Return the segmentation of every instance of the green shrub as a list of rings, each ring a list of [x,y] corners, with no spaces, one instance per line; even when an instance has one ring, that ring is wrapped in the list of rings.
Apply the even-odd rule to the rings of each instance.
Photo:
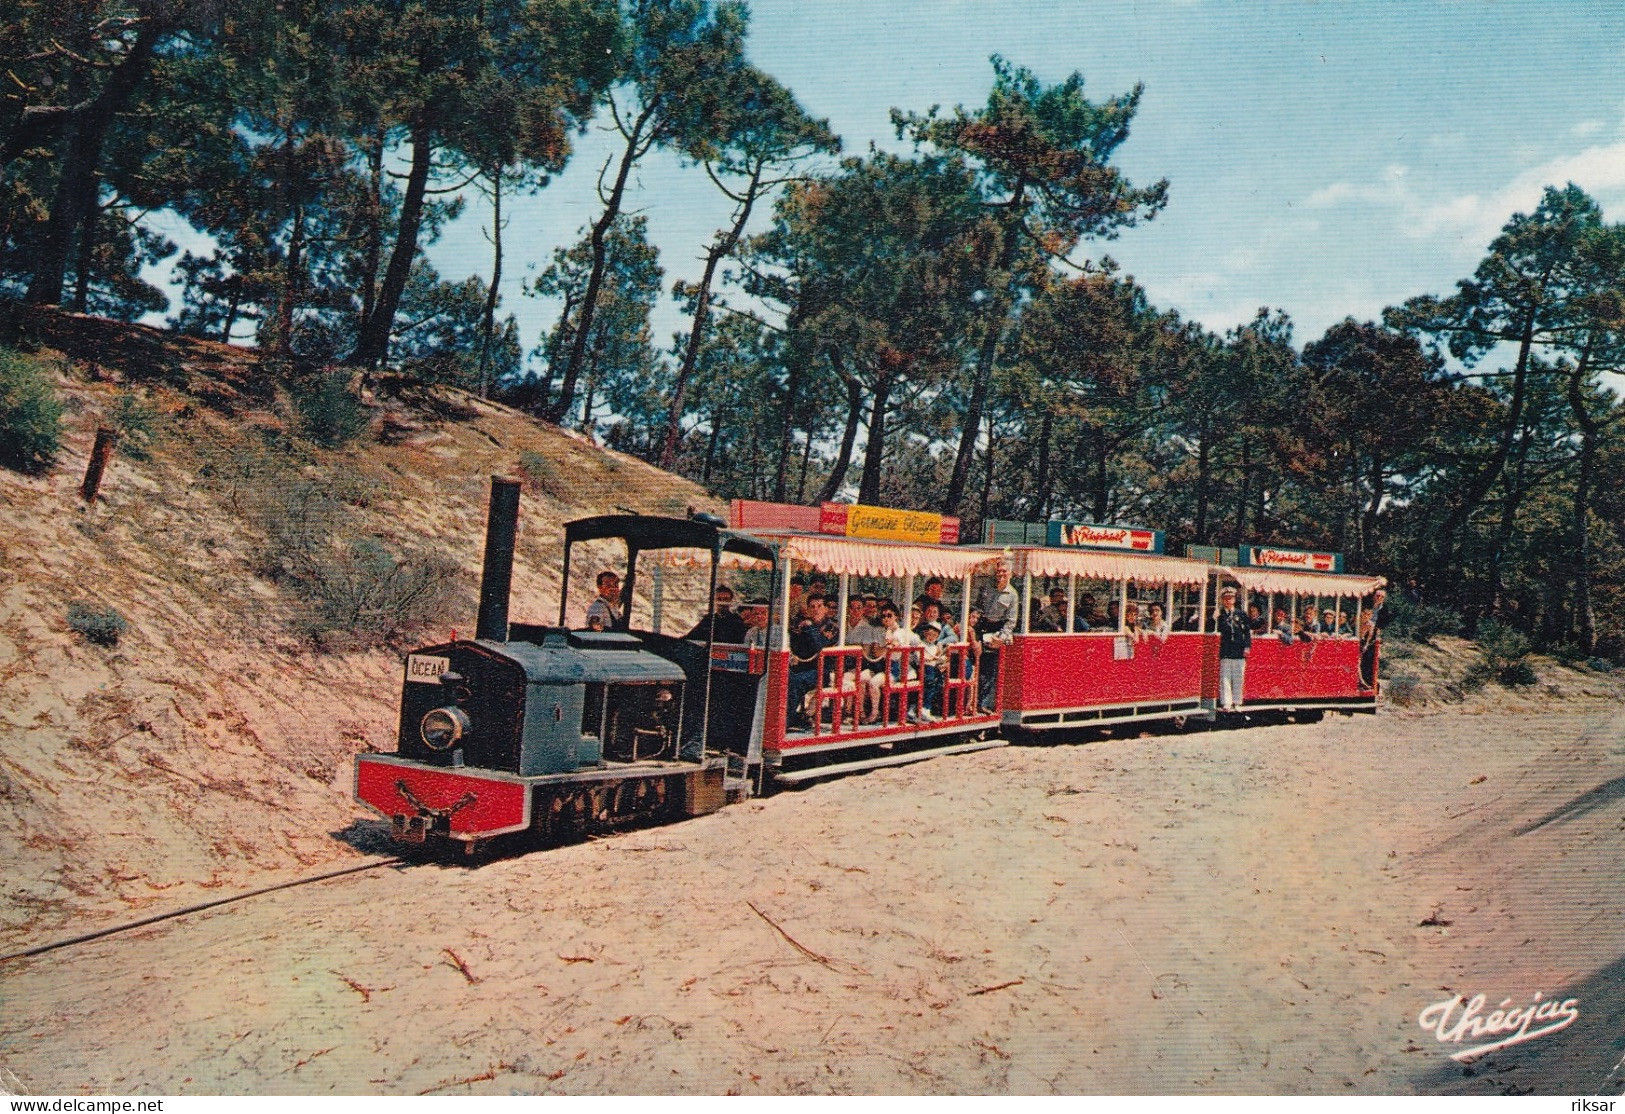
[[[130,392],[120,392],[107,415],[107,424],[119,434],[118,448],[121,455],[137,461],[145,461],[151,459],[151,449],[161,432],[162,416],[159,410],[148,401]]]
[[[68,607],[67,620],[69,627],[89,642],[105,646],[115,646],[127,627],[127,622],[117,611],[111,608],[100,610],[81,602],[75,602]]]
[[[1533,669],[1526,659],[1531,649],[1530,639],[1522,632],[1495,619],[1481,621],[1475,634],[1481,658],[1469,666],[1463,678],[1463,686],[1472,692],[1492,679],[1508,687],[1533,684],[1536,680]]]
[[[335,630],[366,643],[382,641],[442,618],[456,601],[465,575],[458,564],[439,556],[410,552],[395,552],[379,539],[368,537],[332,549],[309,563],[293,581],[293,586],[309,602],[308,633],[314,636]]]
[[[1413,602],[1401,592],[1395,592],[1389,596],[1386,605],[1391,611],[1390,624],[1384,633],[1389,637],[1425,642],[1438,635],[1460,635],[1464,629],[1461,617],[1451,609]]]
[[[49,380],[37,361],[10,349],[0,348],[0,464],[25,473],[42,473],[52,462],[60,449],[62,404]]]
[[[370,422],[370,416],[366,408],[348,388],[348,373],[335,371],[324,373],[297,385],[291,392],[301,435],[323,448],[336,449],[345,446],[365,432]]]
[[[560,495],[564,486],[563,478],[555,464],[543,454],[532,450],[527,450],[520,453],[518,469],[527,490],[534,494],[548,494],[556,497]]]
[[[1576,642],[1566,641],[1550,646],[1547,651],[1555,660],[1564,665],[1573,668],[1584,668],[1588,655],[1584,648]]]
[[[1418,701],[1422,694],[1422,682],[1416,675],[1406,672],[1401,672],[1393,675],[1384,683],[1383,694],[1388,701],[1397,706],[1410,706]]]
[[[1538,679],[1533,668],[1527,660],[1519,660],[1507,664],[1498,670],[1496,676],[1497,681],[1504,686],[1511,687],[1521,687],[1535,684]]]

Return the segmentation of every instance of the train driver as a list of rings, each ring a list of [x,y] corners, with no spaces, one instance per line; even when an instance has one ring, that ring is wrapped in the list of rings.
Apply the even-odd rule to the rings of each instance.
[[[589,606],[586,613],[586,625],[591,629],[609,630],[619,626],[621,611],[621,581],[617,574],[605,569],[596,576],[598,595]],[[595,619],[598,625],[594,626]]]

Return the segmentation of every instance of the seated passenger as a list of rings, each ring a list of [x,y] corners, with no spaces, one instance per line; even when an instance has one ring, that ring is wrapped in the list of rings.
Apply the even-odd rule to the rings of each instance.
[[[924,691],[924,706],[919,717],[925,722],[931,722],[943,713],[946,656],[943,645],[941,627],[934,624],[923,624],[921,630]]]
[[[1085,592],[1078,597],[1076,608],[1076,615],[1084,620],[1086,625],[1083,629],[1100,626],[1103,621],[1093,594]]]
[[[1329,636],[1346,637],[1352,633],[1345,618],[1336,610],[1328,608],[1322,612],[1321,632]]]
[[[769,648],[769,607],[766,599],[751,599],[741,609],[741,616],[747,627],[747,633],[743,641],[747,648],[757,650],[765,650]]]
[[[921,607],[921,617],[915,628],[915,633],[920,635],[923,641],[927,628],[936,628],[946,643],[952,635],[954,629],[943,620],[939,604],[926,596],[924,603]]]
[[[1306,605],[1301,614],[1301,618],[1304,632],[1312,636],[1322,634],[1322,627],[1319,617],[1319,613],[1311,600]]]
[[[745,621],[732,611],[733,591],[726,585],[718,584],[714,596],[714,609],[702,618],[684,637],[688,639],[725,643],[743,643],[747,630]]]
[[[806,730],[812,727],[806,699],[819,685],[819,659],[822,651],[836,645],[839,636],[836,624],[828,615],[826,600],[822,595],[809,594],[805,603],[805,614],[790,635],[791,660],[788,675],[788,702],[787,727],[792,730]],[[833,677],[834,665],[827,665],[826,685]]]
[[[1153,603],[1149,605],[1149,616],[1145,628],[1146,635],[1155,638],[1160,641],[1165,641],[1170,630],[1169,625],[1164,616],[1162,605]]]
[[[1032,627],[1033,631],[1061,633],[1066,631],[1066,593],[1064,589],[1057,587],[1049,591],[1049,602],[1038,613]]]
[[[1261,606],[1256,603],[1250,603],[1246,606],[1248,627],[1252,633],[1266,633],[1268,629],[1268,623]]]
[[[941,577],[933,576],[926,580],[922,594],[913,602],[923,610],[927,603],[934,602],[945,612],[946,606],[944,602],[944,583]]]
[[[889,653],[898,649],[906,650],[923,645],[922,640],[909,629],[903,626],[896,606],[887,601],[879,612],[884,633],[883,650],[887,652],[887,673],[893,682],[918,680],[914,655]],[[874,699],[874,707],[877,717],[880,710],[881,692],[885,681],[883,677],[879,679],[870,678],[869,683]],[[893,712],[905,711],[909,722],[915,721],[919,710],[915,703],[919,698],[911,695],[908,699],[910,705],[906,710],[892,709]]]
[[[983,615],[980,609],[973,607],[968,614],[968,621],[963,631],[958,634],[959,641],[967,646],[964,659],[966,679],[972,682],[963,688],[965,705],[961,714],[974,714],[978,708],[978,682],[980,658],[982,651],[981,640],[974,635]]]
[[[1120,603],[1114,599],[1108,603],[1107,607],[1105,625],[1108,630],[1116,631],[1120,629]]]
[[[1291,635],[1293,631],[1292,624],[1288,617],[1288,613],[1285,607],[1278,607],[1274,609],[1271,624],[1271,629],[1273,633]]]
[[[863,691],[863,724],[877,723],[880,718],[881,689],[887,675],[886,633],[884,626],[872,626],[863,623],[858,629],[859,637],[853,638],[853,632],[848,632],[848,645],[858,645],[862,651],[857,679]]]
[[[1130,601],[1124,611],[1123,616],[1123,633],[1133,640],[1138,641],[1145,636],[1145,632],[1141,626],[1140,619],[1139,606],[1137,602]]]

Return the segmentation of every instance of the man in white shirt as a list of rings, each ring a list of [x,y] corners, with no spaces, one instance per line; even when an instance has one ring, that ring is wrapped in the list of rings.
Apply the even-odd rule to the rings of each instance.
[[[586,613],[586,625],[590,628],[609,630],[614,629],[619,625],[621,613],[621,580],[613,571],[605,570],[599,573],[596,580],[598,595],[589,606]]]
[[[991,711],[995,708],[1000,650],[1012,640],[1020,610],[1020,595],[1011,585],[1012,568],[1008,562],[1001,560],[995,571],[995,584],[984,589],[977,605],[982,614],[975,634],[984,643],[980,661],[979,702],[983,711]]]

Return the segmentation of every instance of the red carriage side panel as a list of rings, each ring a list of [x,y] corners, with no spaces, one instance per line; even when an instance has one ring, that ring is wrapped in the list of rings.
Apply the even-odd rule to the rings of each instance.
[[[784,740],[787,711],[789,652],[776,650],[767,652],[766,677],[766,690],[761,728],[762,734],[761,746],[768,751],[779,748]]]
[[[1199,636],[1201,644],[1201,673],[1200,682],[1202,699],[1216,708],[1219,701],[1219,639],[1217,634],[1204,634]]]
[[[1196,634],[1171,634],[1166,641],[1146,639],[1130,644],[1113,635],[1092,633],[1068,635],[1019,636],[1003,653],[1001,684],[1005,710],[1025,713],[1095,707],[1127,706],[1197,700],[1203,695],[1204,643],[1213,641]]]
[[[1244,684],[1244,704],[1284,704],[1350,700],[1371,696],[1371,689],[1361,689],[1359,675],[1360,644],[1354,638],[1324,638],[1306,642],[1283,643],[1277,636],[1255,636],[1248,660]]]

